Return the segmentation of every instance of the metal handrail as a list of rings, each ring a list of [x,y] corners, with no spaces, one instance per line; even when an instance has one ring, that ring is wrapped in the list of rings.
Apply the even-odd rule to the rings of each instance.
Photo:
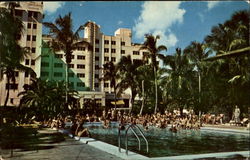
[[[145,136],[140,128],[136,125],[133,126],[137,127],[144,140],[145,140],[147,149],[147,153],[148,153],[148,149],[149,151],[148,146],[148,142]]]
[[[127,133],[129,128],[131,128],[132,131],[136,137],[139,143],[139,151],[141,148],[141,143],[140,139],[137,134],[132,127],[132,125],[131,125],[127,128],[126,133],[126,154],[128,154],[128,148],[127,150],[128,144],[127,136],[128,138]]]
[[[141,148],[141,143],[140,138],[139,138],[137,133],[135,131],[133,127],[136,127],[139,131],[141,135],[145,141],[146,143],[147,151],[148,153],[148,142],[145,136],[141,130],[138,126],[134,124],[130,124],[128,128],[127,128],[125,133],[126,139],[126,153],[128,156],[128,136],[127,134],[129,129],[131,129],[133,133],[136,137],[139,143],[139,151]],[[120,142],[121,140],[121,132],[119,127],[118,134],[118,142],[119,152],[121,152]]]

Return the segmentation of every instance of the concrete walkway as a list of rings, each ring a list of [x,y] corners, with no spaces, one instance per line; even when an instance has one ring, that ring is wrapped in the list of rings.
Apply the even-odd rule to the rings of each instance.
[[[49,144],[54,147],[53,148],[40,150],[38,152],[34,151],[19,151],[15,150],[14,152],[14,156],[10,158],[10,151],[8,150],[2,150],[0,153],[1,153],[0,160],[2,160],[1,157],[2,155],[3,160],[123,160],[120,158],[115,156],[88,145],[80,142],[68,137],[65,137],[65,141],[59,143]],[[52,132],[54,131],[48,130],[48,132]],[[43,132],[45,132],[44,129]]]

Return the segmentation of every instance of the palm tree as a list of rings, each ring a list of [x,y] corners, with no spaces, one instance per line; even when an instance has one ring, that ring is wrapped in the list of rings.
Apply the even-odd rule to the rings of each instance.
[[[165,79],[166,86],[165,86],[171,96],[174,103],[178,104],[181,110],[181,114],[184,106],[184,105],[188,104],[191,99],[192,101],[192,92],[191,94],[192,88],[192,83],[194,75],[194,65],[189,63],[189,60],[187,55],[186,54],[182,54],[182,52],[180,48],[176,48],[176,53],[173,55],[168,55],[163,57],[163,63],[168,66],[168,68],[164,68],[167,74],[161,78]]]
[[[242,48],[249,46],[249,30],[250,12],[246,10],[242,10],[242,11],[235,12],[232,16],[230,20],[228,20],[224,23],[217,26],[214,26],[211,31],[211,34],[205,37],[205,41],[209,47],[215,51],[218,54],[224,53],[229,51],[233,49],[237,49]]]
[[[137,74],[136,76],[136,80],[138,84],[137,89],[138,87],[138,92],[137,90],[139,97],[143,98],[142,99],[142,102],[140,111],[140,115],[142,115],[143,110],[146,105],[147,99],[147,97],[151,97],[155,95],[151,95],[154,91],[154,76],[152,67],[149,65],[140,65],[136,70]],[[153,85],[153,89],[152,87]],[[148,87],[145,87],[146,86]]]
[[[25,91],[19,93],[19,96],[22,96],[20,102],[20,109],[21,107],[32,108],[37,112],[37,117],[43,118],[42,119],[42,120],[46,119],[50,117],[54,117],[61,113],[64,108],[65,104],[65,95],[66,90],[65,87],[65,83],[62,81],[51,81],[38,79],[34,79],[30,85],[26,85],[25,87]],[[75,95],[76,91],[70,90],[72,91],[68,91],[69,95]]]
[[[8,88],[7,89],[7,93],[5,101],[4,106],[6,106],[9,98],[10,83],[12,80],[15,85],[15,73],[18,69],[18,71],[28,72],[34,74],[36,73],[32,70],[32,69],[21,64],[20,62],[23,61],[29,52],[28,52],[27,48],[19,46],[18,39],[17,37],[22,34],[23,28],[24,28],[22,23],[21,20],[15,17],[7,10],[2,8],[1,10],[0,8],[0,41],[1,39],[0,46],[0,73],[1,71],[0,77],[0,81],[1,79],[2,81],[4,73],[6,75]]]
[[[161,51],[166,50],[167,50],[167,47],[163,45],[157,46],[157,41],[160,37],[158,34],[155,38],[154,36],[150,34],[146,34],[145,36],[146,40],[145,41],[140,49],[141,50],[145,50],[149,51],[149,52],[143,55],[143,59],[147,61],[149,58],[151,61],[151,65],[154,71],[155,85],[155,108],[154,113],[158,112],[157,111],[158,97],[158,88],[156,76],[158,68],[158,65],[157,58],[160,54]]]
[[[117,65],[121,80],[118,85],[118,88],[120,88],[120,92],[121,92],[129,88],[130,88],[131,92],[129,107],[131,113],[132,107],[133,109],[134,100],[138,92],[137,92],[139,84],[138,81],[138,73],[137,68],[141,66],[142,65],[142,61],[139,61],[133,62],[130,55],[126,56],[123,56],[120,61]]]
[[[101,69],[103,69],[103,75],[100,79],[100,80],[105,81],[109,80],[110,82],[110,87],[113,88],[114,88],[115,102],[115,111],[116,109],[117,90],[117,81],[119,76],[117,70],[117,66],[115,65],[114,64],[112,61],[108,61],[110,62],[105,63]]]
[[[20,2],[1,2],[5,4],[4,5],[10,10],[11,15],[15,16],[15,9],[16,7],[20,7]]]
[[[84,26],[80,26],[76,31],[77,32],[73,32],[73,25],[71,15],[71,13],[69,13],[63,17],[61,17],[61,15],[55,20],[55,24],[50,22],[45,22],[43,23],[45,27],[49,28],[50,32],[50,36],[51,35],[53,40],[52,40],[50,44],[54,51],[64,51],[67,65],[66,68],[66,91],[68,91],[68,85],[69,79],[68,74],[69,64],[70,64],[72,60],[72,56],[73,50],[75,50],[77,46],[79,38],[79,32],[83,30],[84,28]],[[66,92],[66,106],[68,102],[68,92]]]
[[[232,106],[236,104],[243,104],[238,106],[242,109],[243,105],[247,106],[250,103],[244,100],[243,100],[247,95],[242,88],[248,88],[249,84],[249,79],[247,78],[249,74],[249,66],[244,63],[249,59],[249,55],[240,55],[236,57],[224,58],[211,63],[216,63],[220,62],[220,64],[216,66],[221,73],[217,75],[221,78],[218,78],[216,83],[221,85],[220,86],[227,95],[221,93],[214,88],[217,92],[212,92],[217,95],[218,99],[223,99],[222,102],[226,105]],[[218,54],[225,53],[237,49],[241,49],[249,46],[249,32],[250,12],[246,10],[242,10],[234,13],[231,18],[222,24],[219,25],[212,28],[211,34],[206,37],[205,41],[210,48]],[[242,94],[241,98],[236,98]]]
[[[197,68],[198,72],[199,82],[199,96],[201,93],[201,74],[203,66],[205,62],[201,61],[204,59],[208,57],[211,52],[211,50],[207,50],[207,48],[205,44],[194,41],[189,45],[189,46],[184,49],[184,53],[188,55],[193,63],[194,63]],[[200,102],[200,97],[199,100]]]

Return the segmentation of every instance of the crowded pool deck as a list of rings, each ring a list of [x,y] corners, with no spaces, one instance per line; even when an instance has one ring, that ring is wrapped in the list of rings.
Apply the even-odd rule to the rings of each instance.
[[[104,151],[103,152],[103,148],[107,147],[107,144],[103,144],[99,142],[91,141],[92,139],[88,138],[84,138],[79,141],[69,137],[66,137],[65,141],[59,143],[51,144],[54,148],[36,151],[15,151],[13,157],[9,158],[9,152],[11,151],[5,150],[0,151],[4,160],[18,160],[45,159],[52,160],[68,159],[72,159],[97,160],[110,160],[115,159],[113,160],[128,159],[155,159],[153,160],[160,159],[200,159],[204,156],[210,159],[216,157],[222,158],[229,155],[234,156],[240,156],[237,158],[249,157],[250,151],[238,152],[225,153],[213,154],[193,155],[188,157],[184,156],[150,158],[137,154],[130,152],[128,156],[126,155],[124,150],[121,151],[125,153],[119,154],[116,146],[112,148],[112,144],[108,146],[108,150]],[[231,130],[236,132],[240,132],[249,133],[249,130],[246,130],[246,127],[237,126],[223,125],[206,125],[206,127],[219,129],[221,130],[225,129],[226,130]],[[39,131],[40,132],[57,132],[56,130],[48,129]],[[90,142],[86,144],[87,140]]]

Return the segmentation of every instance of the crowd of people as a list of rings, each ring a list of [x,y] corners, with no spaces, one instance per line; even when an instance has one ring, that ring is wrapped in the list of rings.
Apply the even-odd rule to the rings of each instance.
[[[88,129],[83,127],[84,122],[101,122],[104,128],[108,128],[111,127],[111,122],[119,122],[119,127],[122,131],[127,124],[138,124],[142,126],[146,130],[148,130],[150,126],[165,129],[163,128],[168,128],[171,132],[176,132],[181,129],[199,129],[202,124],[198,116],[192,113],[188,114],[183,114],[182,116],[177,112],[170,112],[166,111],[163,115],[159,113],[150,115],[149,114],[141,115],[136,115],[128,114],[127,112],[117,111],[113,110],[103,111],[101,116],[97,116],[96,114],[89,115],[89,114],[84,115],[82,114],[78,114],[74,117],[65,116],[67,117],[59,116],[58,118],[47,120],[49,121],[43,122],[45,126],[58,129],[70,127],[70,131],[74,136],[85,137],[85,136],[92,137]],[[72,124],[69,126],[67,126],[68,123]]]
[[[142,126],[146,131],[151,127],[155,127],[163,129],[166,128],[173,132],[178,132],[179,130],[188,129],[198,130],[204,124],[224,124],[225,118],[224,114],[212,115],[214,114],[204,114],[196,115],[192,110],[184,113],[180,114],[180,111],[176,111],[172,112],[167,111],[163,114],[159,113],[155,114],[135,115],[126,113],[128,112],[118,110],[114,110],[103,111],[100,117],[95,114],[90,115],[88,114],[77,114],[74,118],[69,116],[65,117],[60,116],[56,119],[50,120],[44,123],[47,126],[53,128],[61,128],[70,127],[70,131],[74,136],[85,137],[85,136],[92,137],[88,129],[83,127],[84,122],[101,122],[104,128],[108,128],[111,127],[111,122],[118,122],[120,130],[124,130],[127,124],[137,124]],[[65,126],[66,123],[70,124],[70,126]]]

